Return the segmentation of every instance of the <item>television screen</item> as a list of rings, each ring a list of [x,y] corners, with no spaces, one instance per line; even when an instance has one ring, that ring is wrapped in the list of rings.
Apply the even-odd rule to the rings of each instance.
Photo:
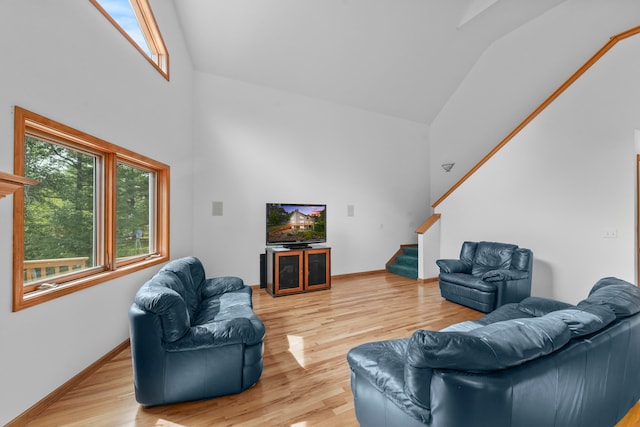
[[[318,204],[291,204],[267,203],[266,208],[266,245],[300,246],[306,246],[312,243],[321,243],[326,242],[326,205]]]

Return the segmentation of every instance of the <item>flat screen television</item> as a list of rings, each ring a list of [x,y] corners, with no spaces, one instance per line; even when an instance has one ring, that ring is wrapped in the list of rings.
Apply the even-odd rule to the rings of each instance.
[[[322,204],[300,204],[266,203],[266,244],[272,246],[278,245],[286,247],[305,247],[315,243],[322,243],[326,242],[326,205]]]

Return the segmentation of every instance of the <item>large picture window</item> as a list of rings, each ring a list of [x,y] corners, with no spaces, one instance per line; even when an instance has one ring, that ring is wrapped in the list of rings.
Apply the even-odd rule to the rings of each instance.
[[[20,108],[15,107],[14,173],[39,182],[14,194],[14,302],[14,311],[22,309],[167,260],[169,255],[169,167],[163,164]]]

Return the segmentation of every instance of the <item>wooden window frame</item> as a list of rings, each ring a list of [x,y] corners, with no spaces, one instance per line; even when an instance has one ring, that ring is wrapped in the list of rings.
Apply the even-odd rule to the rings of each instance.
[[[151,52],[151,58],[133,39],[99,3],[97,0],[89,0],[106,18],[152,65],[168,82],[170,80],[169,65],[169,54],[156,21],[148,0],[129,0],[141,30]]]
[[[24,189],[18,189],[14,194],[13,217],[13,312],[18,311],[143,269],[169,260],[170,236],[169,210],[170,206],[170,167],[167,165],[29,111],[17,106],[14,109],[14,175],[24,176],[25,169],[24,156],[24,147],[25,135],[41,135],[50,140],[59,141],[95,154],[101,158],[102,178],[102,190],[98,195],[99,201],[97,214],[101,216],[98,224],[102,237],[102,242],[97,249],[101,265],[76,274],[71,274],[55,280],[56,286],[50,289],[34,290],[24,285]],[[115,250],[116,234],[116,166],[119,161],[147,169],[154,173],[156,182],[155,201],[155,253],[117,263]]]

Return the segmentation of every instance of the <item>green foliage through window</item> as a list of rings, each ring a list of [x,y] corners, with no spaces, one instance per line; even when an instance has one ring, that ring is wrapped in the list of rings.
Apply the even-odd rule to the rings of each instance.
[[[95,156],[26,135],[25,140],[25,176],[38,181],[39,185],[28,187],[25,193],[24,206],[24,260],[40,260],[81,257],[86,257],[85,267],[93,266],[95,257],[95,199],[96,185],[95,180],[96,160]],[[57,275],[54,270],[46,275]]]
[[[117,176],[117,182],[116,186],[117,192],[116,206],[117,212],[116,216],[117,226],[116,230],[117,242],[116,257],[119,259],[153,252],[153,242],[150,238],[150,230],[153,225],[153,212],[151,208],[150,197],[153,193],[153,173],[122,163],[118,163],[116,170]]]

